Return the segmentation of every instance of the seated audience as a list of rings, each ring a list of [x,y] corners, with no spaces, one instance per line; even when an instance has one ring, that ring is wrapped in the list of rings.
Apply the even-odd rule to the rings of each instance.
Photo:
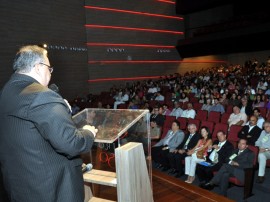
[[[156,94],[155,99],[153,100],[160,101],[164,101],[164,97],[159,90]]]
[[[194,119],[196,114],[195,109],[194,111],[192,103],[188,103],[187,105],[187,109],[183,111],[183,114],[182,112],[181,117],[187,118],[191,118]]]
[[[237,97],[236,93],[232,93],[231,97],[228,102],[229,105],[234,105],[232,106],[236,105],[239,106],[240,105],[240,101],[241,100],[237,99]]]
[[[162,115],[162,107],[155,106],[150,116],[150,122],[153,121],[155,121],[156,122],[158,126],[162,127],[165,121],[165,117],[166,116]]]
[[[125,93],[122,97],[121,92],[118,97],[114,98],[117,100],[114,102],[114,109],[117,109],[117,106],[120,104],[125,104],[129,99],[129,92],[127,89]]]
[[[255,146],[259,147],[258,163],[259,163],[258,177],[256,181],[258,183],[263,183],[265,179],[265,175],[266,163],[267,159],[270,159],[270,122],[268,121],[267,120],[264,124],[264,129],[261,133],[257,141],[255,142]]]
[[[215,140],[210,150],[206,159],[207,164],[198,164],[197,167],[197,175],[201,183],[205,183],[210,181],[213,177],[213,172],[219,170],[223,164],[223,163],[227,163],[227,160],[231,154],[234,148],[231,142],[227,141],[227,134],[223,131],[219,131],[218,130],[217,135],[218,140]]]
[[[187,93],[182,92],[180,95],[179,101],[180,103],[184,103],[189,101],[189,99],[186,94]]]
[[[252,109],[253,111],[252,103],[248,101],[249,100],[245,97],[244,96],[241,100],[240,108],[240,112],[243,113],[244,113],[248,116],[252,115]]]
[[[168,170],[169,168],[169,162],[167,157],[168,153],[174,151],[182,142],[185,136],[183,131],[181,130],[180,129],[180,123],[176,120],[174,121],[173,122],[171,128],[167,133],[167,135],[152,147],[152,158],[155,163],[157,163],[157,167],[159,168],[163,167],[163,170]]]
[[[247,115],[245,113],[241,113],[240,110],[241,109],[237,106],[234,106],[233,109],[233,114],[232,112],[228,120],[229,128],[232,125],[237,125],[244,126],[246,124],[247,120]]]
[[[238,138],[247,139],[247,144],[250,145],[255,145],[255,143],[259,137],[262,130],[262,129],[257,126],[257,117],[253,115],[252,115],[249,120],[249,124],[244,126],[243,127],[239,132],[238,134]]]
[[[206,183],[201,185],[201,187],[205,189],[212,190],[216,184],[217,185],[219,186],[220,192],[222,195],[227,196],[227,191],[229,183],[229,178],[232,176],[237,178],[240,182],[244,182],[245,178],[245,173],[244,169],[247,168],[252,168],[253,166],[253,162],[255,157],[254,152],[253,152],[249,149],[248,148],[247,140],[245,139],[240,139],[238,144],[238,148],[234,150],[228,160],[228,163],[224,163],[217,173],[214,176],[210,181]]]
[[[258,108],[254,108],[253,111],[253,115],[257,117],[257,126],[262,129],[263,129],[263,125],[265,121],[265,119],[261,116],[260,109]]]
[[[212,106],[212,101],[209,97],[206,101],[207,102],[203,104],[201,110],[204,110],[209,111]]]
[[[184,139],[182,143],[173,151],[168,154],[168,157],[170,165],[171,170],[170,170],[169,174],[176,174],[175,177],[180,177],[184,174],[182,166],[182,160],[184,160],[187,155],[188,157],[188,151],[195,147],[200,139],[201,137],[202,136],[198,133],[197,132],[197,128],[195,124],[189,124],[188,127],[188,134],[186,134]]]
[[[225,111],[224,107],[221,103],[220,105],[218,98],[214,98],[214,104],[213,104],[211,108],[210,106],[209,112],[213,111],[220,112],[222,115]]]
[[[178,102],[174,102],[174,107],[170,114],[170,116],[175,116],[176,118],[176,119],[182,115],[183,111],[180,107],[180,106]]]
[[[257,93],[255,100],[254,100],[252,105],[253,109],[255,108],[264,107],[265,106],[265,102],[262,100],[262,96],[258,94]]]
[[[168,105],[167,104],[163,104],[163,113],[162,114],[166,116],[169,116],[171,112],[171,111],[172,110],[168,109]]]
[[[191,183],[195,180],[195,174],[197,163],[199,163],[205,161],[208,154],[207,152],[209,147],[210,149],[212,145],[212,141],[210,132],[208,128],[204,126],[202,127],[201,128],[201,138],[198,142],[196,146],[187,152],[187,154],[190,156],[185,157],[185,173],[188,177],[186,181],[184,182]]]

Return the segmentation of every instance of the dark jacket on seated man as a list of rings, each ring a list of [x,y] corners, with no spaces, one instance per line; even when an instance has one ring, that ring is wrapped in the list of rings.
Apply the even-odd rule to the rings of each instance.
[[[253,163],[255,156],[254,152],[253,152],[248,148],[247,141],[246,139],[240,139],[238,145],[238,149],[235,149],[232,153],[232,155],[228,158],[229,163],[224,163],[217,173],[215,175],[210,181],[211,182],[202,185],[202,188],[209,189],[207,190],[213,189],[214,185],[218,185],[220,189],[221,194],[225,196],[227,195],[227,191],[229,183],[229,178],[233,176],[237,178],[240,182],[244,183],[245,181],[245,173],[244,169],[247,168],[251,168],[253,167]]]
[[[248,143],[248,145],[252,145],[254,146],[261,133],[262,129],[257,126],[258,125],[253,126],[253,128],[249,131],[250,126],[249,125],[245,125],[239,132],[238,134],[238,138],[242,138],[247,139]]]
[[[220,148],[219,150],[214,149],[214,148],[209,152],[208,153],[206,163],[207,161],[208,165],[207,164],[203,165],[199,164],[198,163],[196,171],[198,177],[201,182],[207,182],[211,180],[213,176],[213,172],[219,170],[223,164],[224,163],[228,163],[229,157],[234,149],[233,144],[227,140],[225,140],[225,142],[223,144],[218,140],[217,140],[212,144],[214,145],[218,145],[222,144]],[[216,155],[216,160],[215,158]]]
[[[184,139],[182,143],[177,147],[175,152],[172,152],[168,153],[168,157],[170,165],[170,166],[173,170],[173,172],[179,176],[182,174],[183,170],[182,171],[183,166],[182,165],[182,161],[187,155],[187,151],[193,149],[201,138],[201,135],[196,132],[197,129],[195,125],[188,126],[190,127],[195,127],[191,130],[195,130],[193,131],[192,131],[189,129],[190,132],[187,134],[186,134]],[[190,133],[191,131],[192,133]]]

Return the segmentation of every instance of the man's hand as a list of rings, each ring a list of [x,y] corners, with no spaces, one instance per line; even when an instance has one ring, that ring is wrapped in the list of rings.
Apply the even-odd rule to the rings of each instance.
[[[93,126],[89,125],[85,125],[84,127],[83,125],[83,129],[88,130],[92,133],[93,133],[93,134],[95,138],[97,131],[98,133],[98,129],[97,129]]]

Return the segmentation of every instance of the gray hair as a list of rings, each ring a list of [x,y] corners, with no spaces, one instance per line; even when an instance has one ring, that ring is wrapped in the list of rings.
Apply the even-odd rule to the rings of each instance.
[[[13,65],[13,70],[18,73],[29,73],[34,66],[38,63],[43,63],[44,61],[45,56],[47,56],[47,50],[36,45],[28,45],[20,48],[15,57]]]

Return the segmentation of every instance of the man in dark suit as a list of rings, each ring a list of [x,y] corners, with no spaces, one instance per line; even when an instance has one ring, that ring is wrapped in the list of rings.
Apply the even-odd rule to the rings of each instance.
[[[254,153],[249,149],[248,148],[247,140],[245,139],[240,139],[238,145],[238,149],[234,150],[229,158],[229,162],[224,164],[211,180],[207,183],[202,185],[201,187],[209,190],[213,189],[215,185],[218,185],[220,189],[222,195],[226,196],[229,183],[229,178],[232,176],[236,177],[239,181],[244,182],[245,178],[244,171],[245,168],[252,168],[254,159],[255,157]]]
[[[211,151],[208,153],[206,163],[202,161],[202,164],[198,164],[196,170],[197,175],[200,181],[200,182],[204,183],[209,181],[212,179],[214,171],[218,171],[224,163],[226,163],[234,148],[231,142],[227,141],[227,134],[223,131],[219,131],[218,130],[217,135],[218,140],[214,141]]]
[[[8,197],[10,201],[31,202],[68,201],[69,202],[80,202],[84,201],[84,186],[82,172],[82,160],[78,157],[82,153],[90,152],[97,130],[92,126],[87,125],[80,129],[76,128],[70,114],[70,110],[63,98],[58,94],[47,87],[49,83],[53,69],[50,65],[47,55],[47,51],[39,46],[23,46],[16,55],[13,66],[14,72],[10,79],[3,88],[0,98],[0,106],[1,110],[0,119],[0,163],[3,176],[4,187],[7,192]]]
[[[168,157],[171,169],[169,173],[172,174],[176,174],[175,177],[181,177],[184,173],[183,171],[182,160],[184,160],[187,155],[187,152],[196,146],[196,145],[201,137],[201,135],[197,133],[197,128],[195,124],[189,124],[188,127],[189,134],[186,134],[184,139],[182,143],[173,151],[168,154]]]
[[[243,127],[239,132],[238,135],[239,138],[242,138],[247,139],[249,145],[253,145],[254,146],[261,133],[262,129],[257,126],[257,120],[258,120],[256,116],[252,115],[249,120],[249,124],[244,126]]]
[[[155,106],[150,117],[150,121],[154,121],[156,122],[158,126],[163,127],[165,120],[165,116],[161,113],[163,112],[162,109],[163,111],[162,107],[156,106]]]

